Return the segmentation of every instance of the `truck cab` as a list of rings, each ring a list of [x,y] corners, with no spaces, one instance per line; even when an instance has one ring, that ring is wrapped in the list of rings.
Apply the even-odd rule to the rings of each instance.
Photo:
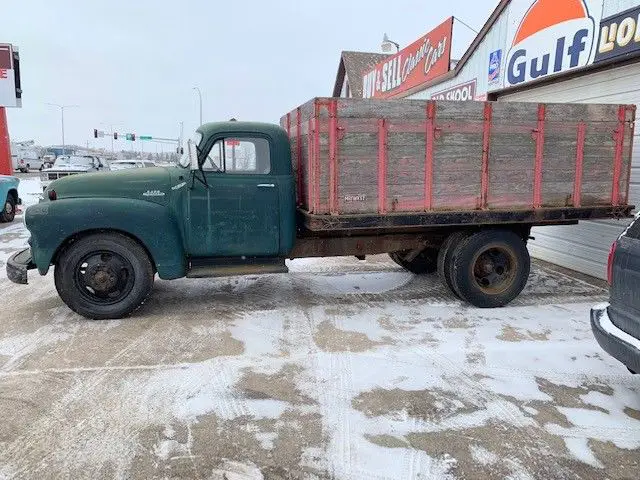
[[[37,268],[41,275],[46,275],[51,265],[56,265],[54,276],[59,295],[71,309],[89,318],[116,318],[130,313],[138,307],[150,292],[155,274],[164,279],[219,276],[246,273],[278,273],[287,271],[284,260],[293,248],[295,240],[295,196],[289,140],[285,131],[276,125],[235,121],[206,124],[199,128],[178,165],[170,167],[90,173],[57,179],[47,186],[40,203],[26,210],[25,223],[31,234],[30,248],[13,256],[7,264],[7,276],[16,283],[27,283],[27,270]]]

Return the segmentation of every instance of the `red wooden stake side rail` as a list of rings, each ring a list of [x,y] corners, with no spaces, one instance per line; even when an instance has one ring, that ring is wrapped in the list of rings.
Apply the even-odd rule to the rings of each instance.
[[[614,169],[613,176],[612,192],[611,203],[614,205],[620,205],[620,184],[619,186],[622,168],[622,159],[624,147],[625,131],[626,106],[622,105],[619,107],[618,118],[618,125],[615,131],[614,137],[616,142],[615,147]]]
[[[627,186],[625,194],[625,203],[629,202],[630,183],[631,174],[632,160],[628,161],[627,178],[627,183],[626,181]],[[632,120],[631,125],[629,140],[632,146],[635,138],[635,122]],[[626,105],[627,111],[631,113],[631,118],[636,119],[636,105]]]
[[[534,131],[536,142],[536,148],[534,170],[534,181],[533,204],[533,208],[540,208],[542,204],[542,191],[543,161],[545,132],[545,125],[546,107],[543,103],[538,106],[538,118],[537,127]]]
[[[337,104],[337,100],[331,100],[328,105],[329,115],[329,210],[330,214],[335,215],[339,213],[338,208],[338,145]]]
[[[386,211],[386,198],[387,184],[386,180],[387,174],[387,128],[385,119],[379,119],[378,122],[378,212],[383,215]]]
[[[436,105],[435,101],[432,100],[427,103],[427,110],[426,115],[427,119],[426,124],[426,145],[424,187],[425,191],[424,208],[427,212],[432,209],[433,185],[433,163],[434,149],[435,131]]]
[[[313,133],[314,125],[314,119],[310,117],[308,121],[307,142],[308,151],[307,158],[307,172],[308,176],[307,183],[307,203],[309,211],[312,213],[314,212],[315,196],[314,186],[315,184],[313,173],[315,169],[314,154],[314,131]]]
[[[481,183],[480,208],[485,209],[488,205],[489,181],[489,158],[491,133],[492,111],[492,104],[489,102],[485,102],[484,107],[483,138],[482,172],[481,175]]]
[[[299,106],[296,110],[296,132],[297,166],[297,186],[298,204],[301,205],[303,204],[302,191],[303,182],[302,171],[302,143],[301,120],[301,109]]]

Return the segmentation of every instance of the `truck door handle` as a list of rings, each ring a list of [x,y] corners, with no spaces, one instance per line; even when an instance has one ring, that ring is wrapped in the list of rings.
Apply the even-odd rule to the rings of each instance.
[[[275,184],[271,183],[264,183],[256,185],[258,186],[256,187],[260,188],[274,188],[275,186]]]

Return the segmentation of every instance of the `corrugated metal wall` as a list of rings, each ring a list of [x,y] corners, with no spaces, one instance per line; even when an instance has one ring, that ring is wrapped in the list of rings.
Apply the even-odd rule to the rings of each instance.
[[[606,266],[609,247],[627,225],[628,221],[597,221],[595,222],[584,222],[577,226],[545,227],[534,229],[532,234],[537,239],[528,244],[533,256],[600,278],[606,278]],[[640,63],[583,76],[499,97],[499,101],[569,102],[574,103],[611,103],[640,104]],[[640,208],[640,132],[640,128],[636,128],[631,178],[630,202]]]

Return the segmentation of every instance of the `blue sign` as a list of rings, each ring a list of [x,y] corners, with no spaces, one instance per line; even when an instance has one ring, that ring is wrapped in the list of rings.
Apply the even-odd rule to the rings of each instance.
[[[490,54],[489,58],[488,79],[489,84],[491,84],[499,82],[501,74],[502,53],[502,49],[498,49]]]

